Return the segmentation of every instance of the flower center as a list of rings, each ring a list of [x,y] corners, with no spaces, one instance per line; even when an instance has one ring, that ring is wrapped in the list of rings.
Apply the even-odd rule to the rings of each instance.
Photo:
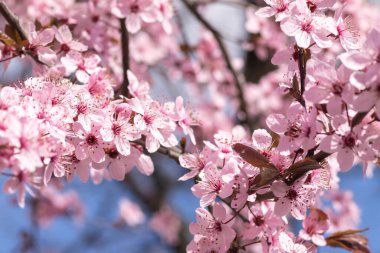
[[[334,83],[332,86],[332,92],[336,95],[341,95],[343,90],[343,85],[340,83]]]
[[[301,27],[302,30],[308,33],[310,33],[312,31],[313,27],[311,23],[311,21],[310,21],[303,23]]]
[[[114,135],[119,135],[121,132],[121,125],[120,125],[117,123],[113,123],[112,128],[112,132],[113,130]]]
[[[352,149],[355,146],[356,142],[356,138],[354,137],[352,133],[348,134],[348,135],[343,137],[343,142],[344,146]]]
[[[290,189],[287,194],[287,198],[291,200],[295,200],[297,198],[298,194],[294,189]]]
[[[263,216],[256,216],[253,221],[255,225],[259,227],[263,225],[265,223],[264,218]]]
[[[86,139],[86,143],[90,146],[96,145],[98,144],[98,140],[96,136],[92,134],[89,134]]]
[[[130,11],[133,13],[138,13],[140,9],[138,4],[132,4],[130,7]]]
[[[61,45],[61,50],[65,52],[66,52],[70,51],[70,47],[66,44],[65,43]]]
[[[295,122],[291,124],[288,129],[284,134],[289,137],[296,138],[300,136],[301,132],[300,124],[296,122]]]
[[[311,1],[307,1],[307,5],[309,9],[312,13],[317,9],[317,5],[313,2]]]

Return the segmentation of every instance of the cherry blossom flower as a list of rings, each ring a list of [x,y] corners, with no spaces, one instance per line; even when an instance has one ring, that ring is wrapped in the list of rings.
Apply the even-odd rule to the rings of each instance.
[[[278,227],[284,226],[284,221],[273,213],[271,206],[267,205],[263,203],[249,208],[252,210],[248,213],[248,217],[251,222],[250,225],[244,233],[244,238],[249,239],[254,239],[258,236],[265,234],[271,234],[271,230],[275,227],[280,226]]]
[[[74,72],[76,77],[79,81],[83,83],[87,83],[91,74],[95,73],[101,60],[99,56],[95,54],[87,54],[83,56],[82,54],[76,51],[69,51],[65,56],[61,58],[61,61],[66,70],[66,75],[68,75]]]
[[[177,213],[173,209],[166,205],[164,205],[152,218],[149,223],[150,227],[169,245],[176,245],[179,240],[179,232],[181,228],[181,220]]]
[[[261,8],[255,14],[261,17],[270,17],[275,15],[276,19],[276,21],[281,21],[286,18],[290,16],[290,11],[291,7],[290,6],[293,2],[285,0],[274,0],[276,1],[271,0],[267,0],[265,1],[269,6]]]
[[[351,16],[346,16],[348,17],[343,18],[343,7],[342,7],[336,11],[334,17],[335,22],[336,20],[336,30],[333,34],[338,38],[340,39],[340,42],[342,46],[346,51],[358,49],[360,48],[358,31],[354,25],[352,24],[353,20]]]
[[[272,184],[271,188],[275,196],[279,198],[276,202],[274,209],[275,214],[281,217],[286,215],[290,212],[295,219],[301,220],[306,217],[306,209],[312,205],[315,197],[313,189],[307,186],[303,185],[302,180],[297,182],[290,186],[286,185],[283,181],[277,181]]]
[[[119,17],[126,17],[126,25],[129,32],[134,33],[140,30],[142,25],[141,22],[142,21],[149,23],[156,21],[156,18],[154,12],[153,0],[132,0],[130,1],[118,0],[116,6],[113,10],[114,14]]]
[[[231,185],[225,183],[222,179],[222,171],[214,166],[204,167],[204,178],[191,188],[194,195],[201,198],[200,203],[201,206],[204,207],[211,205],[215,200],[216,197],[219,196],[222,198],[226,198],[232,194],[232,189]]]
[[[315,84],[305,91],[305,98],[310,101],[314,103],[325,102],[326,100],[327,106],[327,111],[332,115],[342,115],[342,104],[352,104],[354,96],[355,90],[353,86],[349,82],[352,71],[341,65],[336,71],[334,67],[327,63],[323,62],[316,62],[308,68],[310,75],[308,75],[309,80]]]
[[[134,117],[134,123],[137,128],[142,131],[142,133],[146,135],[146,143],[148,152],[152,153],[158,150],[160,144],[167,147],[175,146],[178,142],[176,138],[173,133],[175,129],[175,124],[174,122],[163,117],[160,104],[156,101],[144,102],[141,101],[136,98],[131,99],[132,109],[139,114]]]
[[[323,15],[314,13],[311,12],[306,3],[306,1],[300,0],[296,0],[296,4],[299,14],[286,19],[281,22],[281,29],[289,36],[294,36],[298,46],[303,48],[307,48],[312,44],[312,38],[318,46],[322,48],[330,47],[333,43],[327,38],[328,32],[326,29],[328,22],[328,20]]]
[[[97,163],[102,162],[105,158],[105,153],[103,147],[103,141],[100,134],[100,126],[93,122],[91,124],[87,124],[87,122],[80,121],[74,123],[74,130],[75,134],[79,139],[79,141],[75,148],[75,155],[79,160],[83,160],[90,156],[91,160]]]
[[[295,243],[293,239],[285,232],[281,232],[279,235],[279,243],[282,249],[287,253],[304,253],[308,252],[306,247],[303,244]]]
[[[190,170],[191,171],[187,173],[177,180],[184,181],[194,177],[200,173],[208,166],[212,166],[212,163],[216,162],[216,158],[215,155],[213,155],[211,150],[206,146],[202,151],[201,153],[197,154],[189,154],[189,153],[181,155],[179,158],[179,162],[181,166]]]
[[[72,50],[80,52],[85,52],[88,48],[87,46],[73,39],[72,33],[67,25],[61,25],[55,32],[55,37],[57,41],[61,44],[61,50],[66,53]]]
[[[32,54],[37,55],[39,60],[44,63],[49,65],[53,65],[57,59],[56,54],[53,50],[46,46],[54,40],[54,37],[55,33],[53,28],[48,28],[41,31],[37,31],[35,30],[35,26],[33,24],[29,24],[29,44],[27,47],[27,49],[32,51]]]
[[[322,140],[320,144],[320,148],[326,152],[337,152],[337,159],[341,170],[345,171],[349,170],[352,166],[354,162],[355,155],[359,157],[365,161],[372,161],[376,159],[375,152],[366,141],[365,130],[360,125],[353,128],[350,127],[348,121],[344,117],[338,116],[332,120],[335,128],[335,133],[327,136]]]
[[[127,157],[130,153],[130,144],[129,142],[140,138],[141,136],[140,131],[135,127],[132,124],[128,123],[130,117],[124,117],[120,115],[115,119],[111,119],[110,117],[106,118],[102,128],[100,129],[100,133],[104,141],[109,142],[114,142],[116,146],[117,151],[121,154]]]
[[[316,121],[317,112],[315,108],[311,108],[310,111],[306,111],[299,103],[295,102],[289,107],[287,112],[287,116],[279,114],[275,114],[269,115],[266,121],[267,124],[271,130],[277,133],[282,134],[279,145],[278,150],[284,153],[284,154],[288,154],[301,148],[308,150],[312,148],[316,145],[315,138],[317,130],[317,126]]]
[[[134,227],[141,224],[145,221],[145,216],[139,205],[125,198],[121,198],[119,202],[119,208],[118,206],[119,214],[119,219],[123,222],[124,222],[129,226]]]
[[[17,192],[17,198],[18,204],[21,208],[25,207],[25,197],[26,197],[25,193],[28,192],[30,195],[35,196],[35,194],[33,190],[33,188],[38,189],[40,188],[42,182],[41,177],[36,174],[33,174],[30,172],[17,169],[14,169],[14,174],[11,176],[9,178],[4,184],[3,189],[5,193],[11,194]]]
[[[379,40],[380,36],[380,32],[376,29],[372,29],[369,33],[365,42],[361,49],[359,51],[353,50],[342,54],[338,57],[346,67],[353,70],[362,70],[369,66],[375,64],[373,65],[379,66],[379,61],[378,61],[380,53],[380,44]]]
[[[325,246],[326,244],[325,238],[321,235],[324,233],[328,230],[329,227],[328,222],[328,216],[320,210],[318,209],[311,209],[310,213],[309,214],[303,222],[303,230],[300,231],[300,237],[305,240],[310,240],[315,244],[319,246]]]
[[[205,243],[210,243],[211,245],[215,245],[215,247],[220,247],[224,253],[229,248],[237,233],[231,228],[231,224],[225,224],[227,216],[225,208],[219,203],[215,203],[212,214],[206,210],[202,208],[198,208],[196,211],[197,217],[196,215],[197,223],[190,223],[190,233],[194,235],[200,235],[195,242],[196,243],[200,242],[202,237],[208,238],[208,242],[202,242]]]

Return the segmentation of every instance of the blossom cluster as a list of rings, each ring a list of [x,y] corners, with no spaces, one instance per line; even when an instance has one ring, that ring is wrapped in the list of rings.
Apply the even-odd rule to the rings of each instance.
[[[59,1],[25,0],[30,8],[20,10],[16,1],[9,1],[9,5],[24,19],[28,32],[24,35],[8,23],[0,37],[0,59],[8,65],[11,59],[18,57],[32,60],[33,76],[13,86],[3,86],[0,91],[0,173],[8,178],[3,187],[6,193],[17,193],[19,206],[25,206],[25,191],[52,204],[46,213],[41,214],[40,223],[47,224],[54,216],[65,214],[67,205],[76,205],[75,217],[82,216],[82,210],[75,196],[59,197],[50,187],[54,179],[71,181],[77,175],[84,184],[91,178],[96,185],[104,179],[122,180],[136,166],[143,175],[152,175],[154,168],[151,153],[161,152],[176,160],[188,171],[179,181],[193,180],[192,193],[200,199],[200,207],[196,211],[196,222],[190,224],[189,230],[193,237],[186,252],[236,252],[240,251],[283,252],[317,252],[318,247],[338,245],[333,240],[349,240],[343,244],[349,249],[367,249],[366,244],[356,238],[356,230],[342,231],[357,226],[359,211],[349,192],[340,192],[338,172],[349,171],[355,163],[363,163],[363,175],[369,174],[380,156],[380,27],[360,24],[362,17],[354,8],[363,8],[373,19],[377,14],[359,0],[347,4],[339,1],[267,0],[265,7],[247,6],[245,29],[253,36],[242,46],[247,50],[253,50],[259,60],[271,62],[277,69],[262,74],[256,85],[243,79],[241,63],[231,60],[221,40],[222,36],[203,19],[199,7],[207,8],[210,3],[182,1],[206,29],[200,31],[198,42],[189,42],[174,3],[168,0],[119,0]],[[169,246],[179,244],[178,232],[181,228],[181,220],[170,207],[162,205],[149,224]],[[199,120],[185,107],[183,96],[177,96],[174,102],[163,102],[152,95],[151,83],[161,78],[173,91],[179,81],[195,106]],[[120,223],[136,226],[144,222],[145,216],[138,206],[123,200],[120,204]],[[302,220],[302,229],[297,235],[292,232],[289,219]],[[185,134],[190,141],[178,141]]]
[[[170,147],[177,145],[176,130],[182,127],[187,133],[192,134],[189,124],[191,120],[183,105],[183,99],[178,96],[176,103],[170,102],[162,104],[150,98],[147,93],[141,92],[141,87],[147,91],[147,87],[141,86],[132,72],[128,72],[130,82],[139,87],[135,90],[130,86],[131,93],[133,97],[113,100],[113,91],[110,80],[101,72],[89,76],[88,84],[80,85],[75,85],[66,79],[57,79],[46,77],[34,77],[28,79],[17,87],[5,87],[0,90],[1,118],[1,171],[10,175],[9,180],[5,183],[4,190],[9,193],[18,192],[18,199],[20,206],[24,206],[25,190],[33,195],[33,188],[41,188],[42,184],[47,185],[54,174],[55,178],[66,177],[69,181],[76,175],[84,182],[88,181],[90,174],[94,182],[100,183],[103,178],[119,180],[123,180],[126,174],[135,166],[145,175],[150,175],[154,169],[152,159],[144,153],[144,149],[151,153],[156,152],[161,146]]]

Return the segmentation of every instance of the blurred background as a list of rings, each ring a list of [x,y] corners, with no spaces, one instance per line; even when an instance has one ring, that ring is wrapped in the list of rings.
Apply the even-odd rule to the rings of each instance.
[[[14,196],[0,194],[0,253],[26,252],[95,253],[99,252],[114,253],[118,252],[137,253],[159,253],[182,252],[191,238],[188,233],[188,224],[195,221],[195,209],[199,207],[199,200],[193,196],[190,189],[193,184],[191,180],[184,183],[176,180],[186,172],[177,163],[159,154],[154,156],[155,172],[152,177],[147,177],[135,171],[128,175],[124,182],[112,182],[104,181],[97,186],[90,182],[83,184],[77,178],[70,184],[62,185],[63,193],[76,192],[84,209],[73,207],[73,213],[68,213],[41,224],[33,219],[33,199],[29,197],[27,207],[21,210],[16,204]],[[341,180],[340,184],[342,189],[352,192],[353,197],[360,209],[360,223],[358,228],[370,228],[364,234],[368,236],[370,249],[374,252],[380,252],[380,170],[374,169],[371,179],[363,177],[362,170],[359,165],[348,172],[340,174]],[[214,4],[213,8],[207,11],[207,19],[218,29],[225,31],[227,45],[233,57],[242,57],[253,64],[258,64],[264,69],[271,69],[270,65],[260,62],[255,55],[241,51],[241,46],[238,42],[244,40],[247,35],[245,29],[241,29],[245,22],[244,11],[239,7],[221,4]],[[31,72],[26,63],[16,59],[11,62],[6,71],[0,69],[0,79],[2,84],[10,84],[26,78]],[[152,88],[153,97],[160,98],[164,97],[170,99],[182,93],[181,84],[174,90],[157,77]],[[121,224],[121,200],[127,200],[140,206],[145,218],[135,217],[135,224],[129,212],[124,219],[133,223],[126,226]],[[181,5],[176,4],[186,26],[186,33],[190,41],[196,43],[199,25],[187,11]],[[320,252],[344,252],[333,248],[323,247]],[[0,178],[0,185],[3,185],[6,178]],[[251,78],[255,82],[257,77],[254,72]],[[296,230],[301,225],[293,221]],[[171,227],[175,225],[174,232],[170,231]]]

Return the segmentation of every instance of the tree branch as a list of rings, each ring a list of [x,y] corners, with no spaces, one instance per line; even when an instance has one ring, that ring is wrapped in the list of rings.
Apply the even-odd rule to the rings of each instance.
[[[10,26],[16,30],[22,40],[25,41],[29,42],[27,34],[20,24],[19,19],[8,7],[4,1],[3,1],[1,2],[0,3],[0,12]],[[48,65],[38,60],[38,56],[34,55],[28,50],[23,49],[22,52],[23,53],[28,55],[34,59],[34,61],[42,65]]]
[[[165,155],[174,160],[179,164],[179,158],[182,153],[183,153],[181,149],[176,147],[167,148],[167,147],[160,146],[157,152]],[[137,140],[132,142],[141,145],[145,150],[146,144],[145,146],[145,142],[143,139],[141,139]]]
[[[244,96],[242,84],[237,73],[232,65],[230,57],[218,31],[213,28],[208,21],[203,18],[201,14],[197,11],[196,6],[186,0],[182,0],[186,7],[206,29],[210,31],[218,45],[224,58],[227,69],[231,72],[235,83],[238,94],[237,95],[239,102],[239,110],[245,114],[245,118],[240,122],[243,124],[247,124],[250,130],[253,131],[253,123],[249,116],[247,103],[246,102]]]
[[[17,31],[20,36],[21,39],[24,40],[28,40],[28,38],[25,31],[23,29],[20,24],[19,19],[8,7],[5,3],[4,1],[0,2],[0,12],[2,16],[3,16],[10,26],[11,26]]]
[[[129,35],[126,26],[126,19],[124,18],[120,18],[122,19],[119,19],[120,26],[121,44],[122,57],[123,67],[123,82],[120,89],[120,94],[126,97],[130,96],[129,95],[129,89],[128,91],[129,82],[127,72],[130,68],[129,57]]]

